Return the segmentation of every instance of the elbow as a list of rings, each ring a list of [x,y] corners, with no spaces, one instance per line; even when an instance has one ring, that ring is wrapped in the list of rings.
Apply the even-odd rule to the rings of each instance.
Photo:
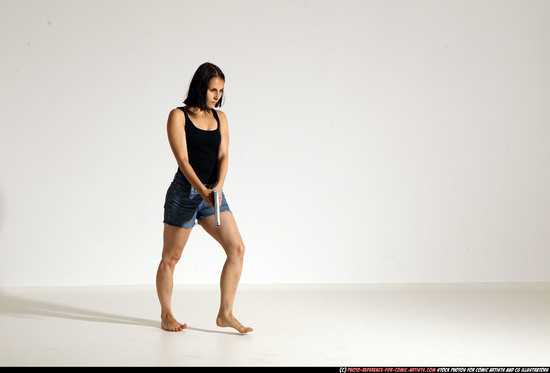
[[[221,153],[220,155],[219,153],[217,160],[218,158],[218,163],[220,163],[228,160],[228,156],[227,153]]]
[[[179,168],[183,171],[188,167],[190,167],[190,163],[189,163],[188,159],[182,158],[178,158],[177,161]]]

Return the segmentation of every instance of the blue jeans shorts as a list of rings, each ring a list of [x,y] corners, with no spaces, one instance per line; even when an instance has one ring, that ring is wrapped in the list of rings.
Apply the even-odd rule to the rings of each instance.
[[[214,208],[204,201],[198,192],[181,173],[176,173],[173,180],[168,189],[166,194],[164,208],[164,223],[175,226],[185,228],[191,228],[195,226],[196,221],[202,219],[215,214]],[[222,191],[222,202],[220,206],[220,212],[225,211],[230,211],[227,201]],[[204,184],[207,188],[212,189],[216,184],[210,185]]]

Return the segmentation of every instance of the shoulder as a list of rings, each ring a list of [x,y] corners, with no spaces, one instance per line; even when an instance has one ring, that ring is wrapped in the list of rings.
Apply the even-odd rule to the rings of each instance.
[[[168,118],[168,126],[172,126],[180,124],[185,124],[185,116],[183,110],[183,108],[175,108],[170,111]]]
[[[222,121],[223,121],[227,123],[227,117],[225,113],[223,111],[214,109],[218,116],[221,122]]]
[[[169,118],[177,119],[181,120],[183,117],[183,120],[185,120],[185,116],[183,107],[179,107],[171,110],[169,114]]]
[[[169,114],[170,117],[174,116],[179,117],[183,117],[184,115],[183,107],[179,107],[171,110]]]
[[[227,118],[224,112],[219,110],[215,110],[218,116],[220,125],[220,128],[222,132],[226,132],[228,129],[228,123]]]

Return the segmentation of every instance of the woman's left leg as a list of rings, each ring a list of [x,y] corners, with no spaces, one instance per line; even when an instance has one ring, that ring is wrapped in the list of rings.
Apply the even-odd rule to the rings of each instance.
[[[214,215],[204,218],[199,221],[201,226],[215,239],[220,243],[226,253],[227,257],[222,272],[220,280],[221,299],[220,308],[216,322],[218,326],[225,327],[232,327],[242,333],[252,332],[253,328],[245,327],[233,316],[233,305],[242,270],[245,247],[232,213],[228,211],[223,211],[220,217],[221,225],[216,227]]]

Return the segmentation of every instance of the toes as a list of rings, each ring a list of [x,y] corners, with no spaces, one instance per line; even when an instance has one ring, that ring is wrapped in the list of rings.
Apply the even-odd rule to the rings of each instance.
[[[162,329],[172,332],[178,332],[184,330],[186,327],[187,329],[187,324],[182,324],[175,322],[177,323],[170,323],[167,325],[162,325]]]
[[[249,332],[251,332],[254,330],[250,327],[245,327],[241,325],[236,326],[234,328],[238,330],[240,333],[245,334]]]

